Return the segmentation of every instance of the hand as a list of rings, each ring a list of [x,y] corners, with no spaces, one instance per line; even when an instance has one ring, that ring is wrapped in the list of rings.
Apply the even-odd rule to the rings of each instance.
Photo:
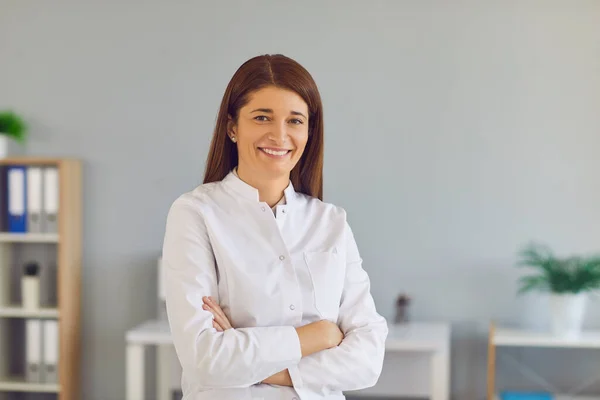
[[[207,311],[209,311],[213,314],[214,318],[213,322],[213,326],[217,331],[222,332],[229,329],[233,328],[230,322],[225,314],[221,308],[214,299],[215,298],[205,296],[201,299],[203,299],[203,304],[202,308]]]
[[[266,384],[282,386],[287,386],[292,387],[293,385],[289,372],[287,369],[277,373],[266,379],[261,382],[262,384]]]
[[[344,334],[338,326],[338,325],[330,321],[326,320],[322,320],[318,322],[322,325],[324,333],[325,338],[329,340],[325,342],[329,349],[330,348],[336,347],[342,342],[344,338]]]
[[[327,320],[321,320],[300,327],[296,329],[300,342],[302,354],[303,357],[310,355],[317,352],[338,346],[345,337],[337,325]]]

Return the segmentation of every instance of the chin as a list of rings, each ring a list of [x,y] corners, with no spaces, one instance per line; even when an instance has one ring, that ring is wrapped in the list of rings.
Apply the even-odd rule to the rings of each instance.
[[[267,165],[269,166],[265,166],[261,169],[263,170],[265,175],[275,178],[284,175],[289,175],[292,169],[292,167],[287,165]]]

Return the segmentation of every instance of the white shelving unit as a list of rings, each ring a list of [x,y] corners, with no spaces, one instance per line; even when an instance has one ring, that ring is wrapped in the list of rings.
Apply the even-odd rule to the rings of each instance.
[[[513,347],[542,347],[565,348],[579,348],[600,349],[600,331],[591,331],[583,332],[579,338],[571,339],[556,337],[548,333],[504,328],[496,328],[493,339],[496,346]]]
[[[562,338],[554,336],[550,333],[520,329],[497,327],[491,322],[489,330],[488,353],[488,370],[487,383],[488,387],[487,400],[494,400],[499,399],[499,397],[495,383],[496,371],[496,352],[498,347],[529,347],[546,348],[587,349],[596,350],[600,349],[600,331],[587,331],[582,333],[580,337],[576,338]],[[600,379],[593,376],[591,380],[581,385],[575,390],[565,394],[561,393],[556,390],[552,390],[556,400],[600,400],[600,395],[596,396],[578,396],[577,394]],[[523,366],[518,366],[531,374],[536,375],[534,371],[529,370]],[[542,382],[543,378],[537,377]],[[547,386],[553,386],[548,383]]]

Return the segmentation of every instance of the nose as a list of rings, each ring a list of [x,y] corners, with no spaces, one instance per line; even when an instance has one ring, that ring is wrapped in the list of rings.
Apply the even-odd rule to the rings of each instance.
[[[274,125],[272,130],[269,136],[269,138],[278,144],[284,144],[287,139],[287,126],[285,122],[285,121]]]

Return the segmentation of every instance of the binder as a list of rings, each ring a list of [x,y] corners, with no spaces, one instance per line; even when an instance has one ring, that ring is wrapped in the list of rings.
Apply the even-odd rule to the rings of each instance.
[[[26,380],[29,382],[34,382],[39,383],[41,381],[42,344],[41,335],[42,331],[41,320],[35,319],[28,319],[26,322]]]
[[[23,166],[11,166],[7,168],[8,190],[8,227],[9,232],[18,233],[25,233],[27,229],[26,198],[26,168]]]
[[[54,233],[58,232],[59,195],[59,184],[58,169],[55,167],[45,167],[43,173],[43,210],[42,215],[44,231],[50,233]]]
[[[38,233],[43,231],[42,226],[42,168],[38,167],[28,167],[26,180],[27,186],[27,231],[33,233]]]
[[[7,166],[2,165],[0,168],[0,229],[3,233],[8,231],[8,187]]]
[[[40,280],[40,305],[43,307],[56,307],[57,303],[57,267],[55,261],[46,261],[40,263],[40,272],[39,276]]]
[[[43,350],[43,375],[45,383],[58,383],[59,344],[58,325],[58,320],[45,320],[43,323],[43,335],[44,339]]]

